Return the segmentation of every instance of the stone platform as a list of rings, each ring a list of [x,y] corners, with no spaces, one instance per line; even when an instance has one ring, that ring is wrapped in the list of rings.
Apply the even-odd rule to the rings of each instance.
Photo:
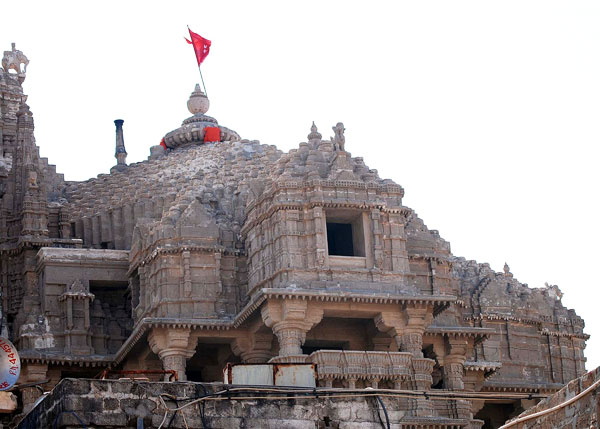
[[[41,428],[80,428],[82,421],[87,427],[102,428],[158,428],[165,417],[165,409],[161,402],[160,395],[170,395],[180,398],[196,398],[200,395],[222,391],[226,386],[232,390],[235,386],[216,383],[166,382],[149,382],[126,380],[63,379],[18,425],[18,429]],[[292,394],[276,394],[277,397],[289,397],[289,399],[234,399],[238,396],[248,397],[253,396],[267,397],[267,393],[261,392],[240,394],[233,392],[230,399],[224,394],[217,400],[207,400],[204,409],[204,423],[201,415],[201,404],[194,404],[179,412],[171,422],[172,412],[168,413],[163,427],[178,428],[252,428],[303,429],[328,428],[351,429],[380,429],[386,420],[383,410],[374,396],[330,395],[321,393],[317,399],[311,390],[307,390],[308,399]],[[391,428],[452,429],[481,427],[477,422],[464,419],[421,419],[410,416],[406,410],[410,399],[398,397],[380,397],[386,409]],[[168,408],[176,408],[175,402],[163,396]],[[190,400],[179,400],[177,405],[182,406]],[[365,394],[374,394],[373,390],[365,389]],[[249,386],[237,386],[245,389]]]

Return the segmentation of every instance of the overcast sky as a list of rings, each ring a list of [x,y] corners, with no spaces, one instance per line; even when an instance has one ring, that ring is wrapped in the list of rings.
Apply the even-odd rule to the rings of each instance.
[[[340,120],[346,127],[346,149],[406,188],[405,204],[415,209],[429,227],[451,242],[454,255],[489,263],[499,272],[506,260],[516,278],[534,288],[557,283],[564,293],[563,303],[586,319],[586,332],[593,335],[587,346],[588,370],[600,365],[599,269],[600,207],[598,200],[600,140],[600,2],[596,1],[446,1],[395,2],[249,2],[110,2],[6,2],[2,6],[0,50],[9,50],[13,41],[31,60],[24,87],[36,124],[35,135],[42,154],[71,180],[82,180],[107,172],[114,163],[114,119],[123,118],[128,162],[145,160],[151,147],[189,115],[185,103],[199,77],[192,48],[185,43],[186,25],[213,42],[210,54],[202,66],[211,106],[208,113],[245,138],[273,144],[286,151],[305,141],[313,119],[326,139],[332,134],[331,127]]]

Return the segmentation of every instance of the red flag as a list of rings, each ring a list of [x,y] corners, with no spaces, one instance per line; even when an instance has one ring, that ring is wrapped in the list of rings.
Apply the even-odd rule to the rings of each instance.
[[[190,32],[191,41],[186,38],[185,39],[188,43],[193,45],[193,46],[199,67],[204,60],[208,56],[211,44],[211,41],[191,31],[188,26],[189,34]]]

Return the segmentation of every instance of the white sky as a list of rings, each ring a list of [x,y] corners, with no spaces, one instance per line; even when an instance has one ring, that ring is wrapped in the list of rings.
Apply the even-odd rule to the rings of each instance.
[[[556,283],[566,293],[562,301],[586,320],[586,333],[593,334],[586,351],[588,370],[600,365],[600,335],[598,262],[600,205],[598,199],[600,140],[600,3],[596,1],[454,1],[386,2],[248,2],[109,2],[7,2],[1,7],[0,50],[9,50],[12,41],[31,59],[24,87],[36,122],[36,138],[42,153],[70,180],[82,180],[106,172],[114,163],[114,119],[122,117],[129,163],[146,159],[152,146],[189,116],[185,103],[199,77],[192,48],[183,41],[187,25],[214,43],[202,69],[212,106],[208,113],[244,137],[289,150],[305,140],[314,119],[325,139],[332,135],[331,126],[341,120],[346,126],[346,149],[406,189],[405,204],[415,209],[430,227],[452,243],[453,254],[488,263],[499,272],[506,260],[517,278],[533,287]]]

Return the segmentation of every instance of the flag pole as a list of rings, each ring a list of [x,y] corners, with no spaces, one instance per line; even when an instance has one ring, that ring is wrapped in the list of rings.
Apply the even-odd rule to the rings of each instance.
[[[199,70],[202,83],[202,84],[204,88],[204,92],[207,97],[207,92],[205,84],[203,78],[201,71],[201,67],[199,66],[198,65],[198,70]]]
[[[200,75],[202,84],[204,88],[204,93],[207,97],[207,92],[203,77],[201,71],[201,66],[200,61],[198,64],[198,68]],[[192,35],[191,28],[190,30],[189,25],[187,25],[188,31],[190,35],[190,39],[193,41],[194,39]],[[189,44],[190,42],[193,46],[193,43],[188,41]],[[207,46],[210,46],[210,42],[209,40],[209,45]]]

